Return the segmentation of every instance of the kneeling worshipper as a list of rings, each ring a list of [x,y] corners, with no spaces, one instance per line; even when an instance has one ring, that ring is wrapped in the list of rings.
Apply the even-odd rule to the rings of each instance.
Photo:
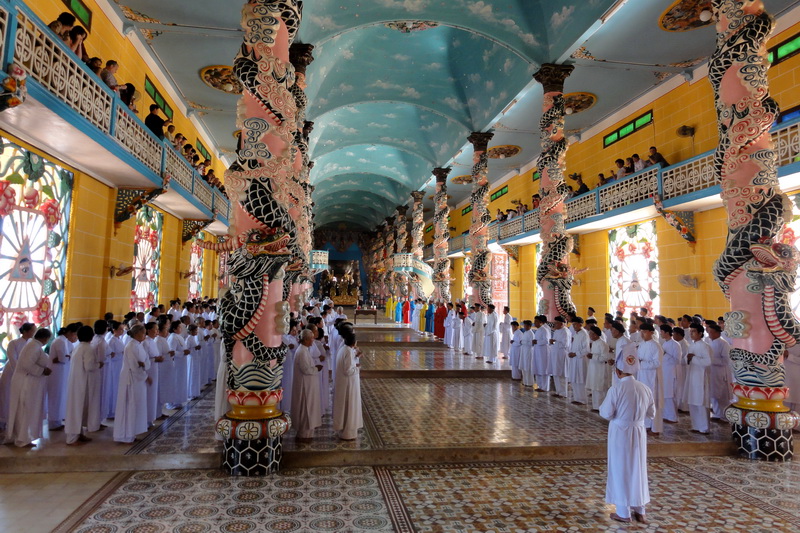
[[[605,499],[607,503],[616,505],[616,512],[610,514],[611,519],[621,522],[631,522],[631,513],[636,521],[646,523],[645,506],[650,500],[647,472],[647,439],[645,427],[645,418],[654,418],[656,409],[652,393],[648,386],[636,380],[634,376],[639,369],[639,360],[635,353],[628,353],[617,364],[615,372],[618,378],[617,382],[608,392],[604,401],[600,407],[600,415],[609,421],[608,438],[608,474]]]
[[[128,443],[134,442],[136,435],[147,432],[148,427],[148,414],[147,387],[152,386],[152,381],[147,372],[150,366],[150,358],[143,344],[146,335],[144,326],[137,324],[131,328],[129,335],[131,339],[124,348],[115,415],[113,437],[115,442]]]
[[[363,427],[362,407],[360,385],[360,364],[358,360],[358,352],[356,348],[356,337],[352,330],[342,330],[344,343],[337,356],[337,367],[335,377],[335,390],[333,416],[333,429],[339,432],[339,438],[343,440],[355,440],[358,436],[358,430]]]
[[[314,365],[311,348],[314,343],[314,331],[305,328],[300,334],[300,345],[295,353],[294,380],[292,388],[292,421],[297,430],[297,440],[301,442],[311,442],[315,429],[322,425],[322,416],[320,400],[320,385],[319,374],[323,368],[322,364]]]
[[[49,356],[44,352],[44,346],[49,340],[52,334],[48,329],[42,328],[35,333],[32,340],[27,342],[21,352],[11,382],[11,393],[5,441],[19,447],[33,446],[33,441],[42,437],[44,417],[44,405],[46,386],[46,379],[51,373]]]
[[[100,374],[100,365],[97,360],[91,343],[94,336],[94,330],[89,326],[83,326],[78,330],[77,337],[79,344],[72,354],[68,380],[65,422],[66,444],[72,446],[91,441],[91,439],[85,436],[84,429],[88,425],[90,374]]]

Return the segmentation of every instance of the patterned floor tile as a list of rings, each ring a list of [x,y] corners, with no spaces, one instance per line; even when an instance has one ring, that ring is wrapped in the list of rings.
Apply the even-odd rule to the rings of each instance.
[[[510,370],[509,360],[501,358],[491,365],[487,364],[483,359],[478,359],[473,356],[466,356],[459,352],[458,353],[443,346],[441,349],[414,349],[412,344],[396,348],[373,348],[362,346],[361,370]]]
[[[324,531],[351,532],[392,531],[392,525],[373,469],[368,467],[324,468],[285,470],[276,475],[260,478],[233,478],[220,471],[159,471],[135,473],[123,483],[98,507],[89,510],[89,514],[75,530],[81,533],[150,532],[257,532]]]

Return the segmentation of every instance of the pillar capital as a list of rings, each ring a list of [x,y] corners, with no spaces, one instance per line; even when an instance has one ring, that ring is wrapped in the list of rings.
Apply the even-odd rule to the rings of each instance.
[[[405,205],[400,205],[402,206],[397,206],[396,211],[397,209],[397,214],[401,217],[405,217],[406,214],[409,208],[409,206]]]
[[[295,42],[290,46],[289,55],[290,62],[294,67],[296,72],[305,75],[307,67],[313,62],[314,58],[312,54],[315,47],[311,44],[299,43]]]
[[[387,228],[393,226],[394,216],[390,216],[385,218],[385,221]]]
[[[544,93],[553,92],[563,92],[564,82],[574,69],[574,65],[561,65],[545,63],[541,67],[533,76],[536,81],[543,85]]]
[[[446,183],[447,177],[453,168],[449,167],[445,168],[439,167],[433,169],[433,174],[436,178],[436,183]]]
[[[305,138],[307,139],[312,131],[313,131],[314,123],[313,121],[304,121],[303,129],[302,133]]]
[[[425,193],[421,191],[414,191],[410,193],[414,201],[414,203],[422,202],[424,198]]]
[[[494,132],[474,132],[469,135],[468,140],[473,146],[474,151],[479,152],[477,151],[484,152],[488,149],[488,144],[494,136]]]

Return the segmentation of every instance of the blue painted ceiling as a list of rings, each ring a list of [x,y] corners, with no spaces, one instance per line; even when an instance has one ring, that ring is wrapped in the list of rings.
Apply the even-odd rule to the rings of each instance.
[[[685,62],[702,63],[714,49],[714,29],[710,26],[687,32],[668,32],[659,28],[659,18],[674,0],[306,0],[298,41],[313,44],[315,60],[308,69],[308,119],[315,122],[310,143],[317,227],[332,225],[373,229],[399,205],[409,203],[411,190],[426,190],[426,207],[431,208],[432,167],[453,165],[451,176],[470,173],[472,152],[465,139],[473,131],[496,130],[491,146],[510,144],[523,148],[519,156],[490,162],[490,182],[534,160],[539,154],[538,122],[541,114],[542,88],[530,78],[543,62],[575,63],[577,68],[565,83],[565,92],[584,91],[597,95],[598,103],[587,111],[567,117],[567,130],[581,132],[684,68]],[[149,46],[190,107],[194,106],[213,137],[213,144],[224,153],[233,153],[237,96],[211,89],[197,75],[204,66],[231,64],[242,36],[239,27],[240,2],[225,0],[164,1],[160,0],[115,0],[149,19],[128,20],[138,29],[152,31]],[[430,21],[437,26],[423,31],[402,32],[385,24],[396,21],[401,28],[412,21]],[[797,0],[766,0],[767,8],[775,15],[796,4]],[[454,205],[468,196],[471,186],[449,184]]]

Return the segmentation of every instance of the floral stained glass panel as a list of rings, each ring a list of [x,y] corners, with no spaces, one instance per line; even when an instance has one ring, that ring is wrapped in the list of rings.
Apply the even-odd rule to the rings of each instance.
[[[32,322],[39,326],[56,330],[62,326],[69,221],[74,177],[72,173],[58,165],[4,139],[0,139],[0,347],[0,361],[5,362],[7,342],[18,335],[18,327],[25,322]]]
[[[498,314],[502,314],[502,308],[509,305],[509,290],[508,286],[509,276],[509,255],[501,253],[492,253],[492,293],[493,303],[496,307]]]
[[[659,313],[660,292],[656,227],[655,220],[609,231],[610,292],[611,308],[615,311],[621,311],[625,314],[643,307],[648,308],[650,316]]]
[[[199,244],[205,237],[203,232],[200,232],[192,242],[190,261],[190,267],[189,290],[188,299],[201,298],[203,282],[203,254],[204,250]]]
[[[164,215],[148,205],[138,211],[136,218],[134,257],[134,269],[132,274],[131,299],[131,311],[141,311],[146,312],[158,302],[162,232]]]

